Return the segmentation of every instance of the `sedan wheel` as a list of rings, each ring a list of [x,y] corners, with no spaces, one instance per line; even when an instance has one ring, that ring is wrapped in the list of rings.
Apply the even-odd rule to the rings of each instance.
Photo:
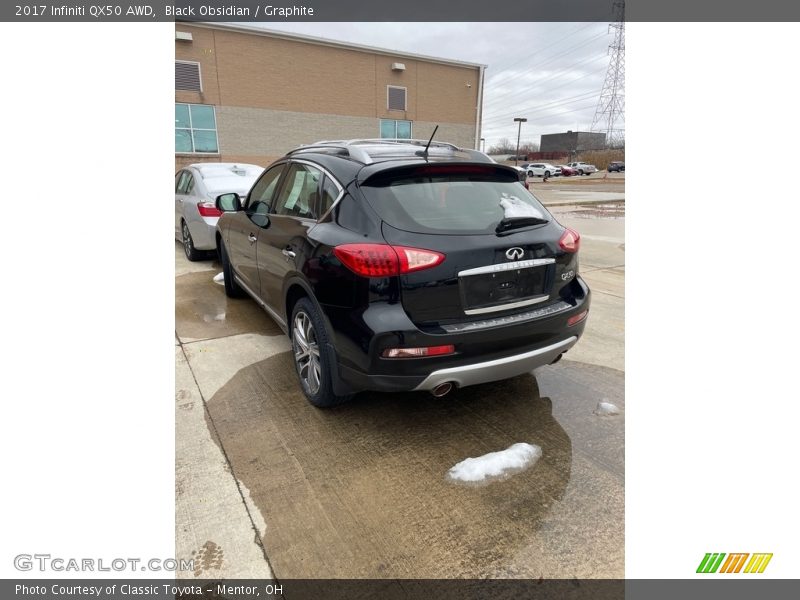
[[[194,246],[190,231],[185,221],[182,224],[182,240],[185,253],[188,260],[193,261],[198,261],[201,257],[201,253]]]
[[[300,380],[307,394],[313,396],[317,394],[320,388],[321,380],[320,352],[315,329],[308,314],[301,310],[296,314],[292,331],[292,341],[295,361]]]

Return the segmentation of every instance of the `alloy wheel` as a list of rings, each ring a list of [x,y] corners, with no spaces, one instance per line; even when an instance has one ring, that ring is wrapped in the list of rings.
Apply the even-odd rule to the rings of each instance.
[[[193,250],[191,236],[187,225],[184,221],[182,228],[182,232],[183,244],[185,252],[188,258],[191,255]]]
[[[310,395],[315,395],[320,388],[321,376],[320,352],[315,330],[308,314],[301,311],[296,314],[292,332],[292,342],[295,361],[298,373],[302,384]]]

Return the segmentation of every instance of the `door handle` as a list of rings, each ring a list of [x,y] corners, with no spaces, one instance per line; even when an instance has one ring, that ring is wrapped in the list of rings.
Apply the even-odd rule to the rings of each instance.
[[[296,253],[287,247],[288,248],[283,249],[282,252],[283,255],[289,258],[294,258],[296,257]]]
[[[257,240],[257,238],[255,234],[251,233],[248,235],[248,239],[251,244],[255,243]]]

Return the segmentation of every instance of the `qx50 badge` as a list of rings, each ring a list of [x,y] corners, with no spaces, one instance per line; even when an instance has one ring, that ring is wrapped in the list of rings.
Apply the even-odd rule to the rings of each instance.
[[[518,260],[522,258],[524,254],[523,248],[518,247],[513,247],[504,252],[508,260]]]

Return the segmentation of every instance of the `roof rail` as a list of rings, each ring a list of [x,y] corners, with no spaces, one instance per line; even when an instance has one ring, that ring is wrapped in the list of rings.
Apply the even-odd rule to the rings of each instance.
[[[372,164],[374,160],[365,149],[360,146],[365,145],[375,144],[390,145],[402,145],[427,146],[430,140],[387,138],[340,140],[328,140],[315,142],[311,144],[300,146],[286,153],[287,157],[298,153],[319,151],[326,152],[334,151],[338,154],[347,156],[363,164]],[[477,150],[461,148],[451,143],[434,141],[430,145],[437,148],[446,148],[453,151],[464,153],[477,162],[496,162],[485,154]]]
[[[306,145],[304,145],[287,152],[286,156],[290,156],[297,153],[308,152],[318,150],[337,150],[341,153],[346,153],[351,158],[365,164],[371,164],[373,161],[369,154],[359,147],[350,145],[346,142],[330,141],[331,142],[324,141]]]

